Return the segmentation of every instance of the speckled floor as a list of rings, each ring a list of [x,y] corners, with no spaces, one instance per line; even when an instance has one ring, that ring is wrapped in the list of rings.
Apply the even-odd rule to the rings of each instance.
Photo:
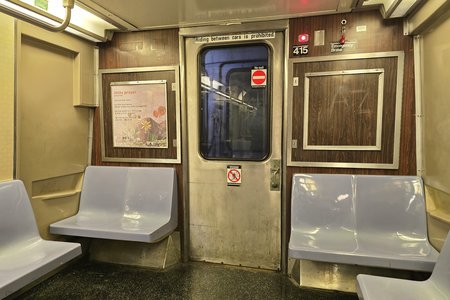
[[[80,262],[67,268],[18,297],[22,299],[139,299],[234,299],[299,299],[320,300],[331,299],[354,300],[358,299],[356,295],[329,291],[315,290],[300,288],[296,286],[285,276],[280,273],[204,263],[193,263],[181,264],[162,272],[158,272],[143,268],[106,264],[85,262]]]

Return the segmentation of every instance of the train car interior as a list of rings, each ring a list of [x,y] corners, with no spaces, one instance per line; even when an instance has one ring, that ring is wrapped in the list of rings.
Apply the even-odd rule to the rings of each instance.
[[[450,68],[450,0],[187,0],[167,1],[145,0],[0,0],[0,299],[436,299],[450,299],[450,212]]]

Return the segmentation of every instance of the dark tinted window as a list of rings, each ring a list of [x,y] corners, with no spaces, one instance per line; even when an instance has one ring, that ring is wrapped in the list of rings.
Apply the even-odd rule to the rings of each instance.
[[[240,160],[264,160],[269,154],[270,149],[269,145],[270,127],[269,75],[268,64],[269,50],[267,46],[262,44],[241,45],[243,46],[206,48],[200,54],[200,80],[201,84],[200,93],[201,109],[200,126],[201,130],[200,149],[202,156],[207,159]],[[266,78],[267,85],[255,86],[251,81],[252,70],[266,70]],[[264,80],[264,76],[258,76],[254,75],[254,82],[259,83]]]

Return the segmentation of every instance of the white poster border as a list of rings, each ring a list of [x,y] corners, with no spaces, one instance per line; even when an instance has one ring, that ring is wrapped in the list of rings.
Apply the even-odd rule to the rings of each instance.
[[[111,104],[113,143],[113,148],[152,148],[161,149],[169,147],[168,136],[167,101],[167,80],[147,80],[143,81],[134,81],[110,82]],[[148,98],[138,93],[139,89],[132,89],[133,86],[140,87],[145,86],[149,87],[155,85],[163,85],[164,93],[156,99]],[[148,130],[155,130],[158,126],[159,134],[163,136],[163,141],[154,140],[149,138]],[[124,87],[127,93],[127,98],[119,98],[124,95],[120,93],[115,93],[116,88]],[[119,99],[127,104],[122,106],[120,111],[118,111],[116,105]],[[148,109],[154,109],[153,116],[149,115],[141,116],[145,111],[149,114]],[[165,117],[158,124],[154,119],[163,116]],[[128,120],[122,120],[120,114],[129,116]],[[119,126],[126,126],[130,132],[124,133],[124,129]],[[144,99],[133,98],[133,95],[143,97]],[[144,137],[147,133],[147,138]]]

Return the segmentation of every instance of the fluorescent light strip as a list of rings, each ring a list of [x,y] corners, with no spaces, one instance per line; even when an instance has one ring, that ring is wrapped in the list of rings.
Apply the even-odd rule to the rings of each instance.
[[[391,18],[402,17],[406,15],[412,7],[416,4],[417,0],[403,0],[395,9],[393,13],[390,16]]]
[[[96,42],[106,41],[107,37],[106,30],[114,30],[118,29],[117,27],[75,4],[75,6],[72,10],[72,16],[70,24],[66,31],[88,40]],[[53,16],[53,18],[64,19],[65,10],[61,2],[60,5],[55,5],[55,2],[49,1],[49,10],[45,11],[33,5],[34,1],[30,0],[16,1],[0,0],[0,11],[9,10],[20,13],[18,14],[27,16],[27,19],[32,19],[39,20],[53,26],[61,24],[58,22],[44,15]]]

